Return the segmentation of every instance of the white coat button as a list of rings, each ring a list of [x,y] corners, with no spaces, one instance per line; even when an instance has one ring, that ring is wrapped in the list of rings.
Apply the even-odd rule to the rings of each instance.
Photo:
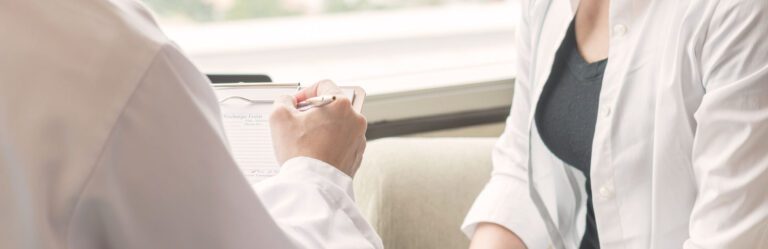
[[[610,116],[612,112],[611,108],[609,107],[604,107],[603,110],[603,116],[607,117],[611,117]]]
[[[599,190],[599,195],[602,200],[606,200],[612,198],[614,195],[614,190],[613,181],[609,181],[609,182],[603,185]]]
[[[613,33],[614,37],[619,37],[623,36],[627,33],[628,29],[629,28],[625,25],[619,24],[613,27]]]

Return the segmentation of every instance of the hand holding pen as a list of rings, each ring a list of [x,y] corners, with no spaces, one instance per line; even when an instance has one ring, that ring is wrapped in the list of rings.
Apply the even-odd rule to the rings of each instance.
[[[281,165],[292,158],[301,157],[309,157],[327,163],[350,176],[354,176],[362,160],[362,155],[366,146],[365,134],[367,127],[367,120],[359,113],[352,108],[351,100],[345,96],[342,90],[330,81],[322,81],[318,83],[300,91],[294,96],[285,95],[277,99],[270,120],[270,124],[277,160]],[[316,111],[302,111],[317,107]]]
[[[329,104],[337,99],[337,97],[333,95],[324,95],[320,96],[312,97],[298,103],[297,108],[300,111],[304,111],[308,110],[312,108],[325,106],[325,105]]]

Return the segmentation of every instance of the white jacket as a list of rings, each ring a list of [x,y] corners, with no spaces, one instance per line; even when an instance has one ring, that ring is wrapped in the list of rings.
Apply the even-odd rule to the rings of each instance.
[[[768,248],[768,1],[764,0],[611,0],[609,19],[611,29],[609,58],[603,81],[592,152],[591,185],[600,242],[603,248]],[[513,105],[506,129],[493,153],[494,168],[492,178],[475,202],[461,229],[470,237],[479,222],[493,222],[506,227],[520,236],[530,249],[545,248],[550,244],[557,248],[577,248],[584,231],[586,193],[583,174],[555,157],[540,140],[532,118],[539,96],[551,70],[555,54],[575,13],[579,1],[557,0],[522,0],[522,11],[517,38],[518,55],[517,76]]]
[[[280,174],[256,186],[257,193],[249,186],[230,155],[220,119],[218,105],[208,81],[162,33],[144,8],[131,1],[80,0],[74,1],[27,0],[0,0],[0,248],[340,248],[382,248],[381,240],[361,216],[352,199],[351,179],[331,166],[311,158],[295,158],[286,162]]]

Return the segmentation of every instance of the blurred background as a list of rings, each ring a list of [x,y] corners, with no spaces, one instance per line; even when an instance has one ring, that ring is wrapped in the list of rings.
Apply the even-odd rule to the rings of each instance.
[[[322,79],[332,79],[342,85],[361,85],[369,93],[364,110],[370,122],[369,138],[395,136],[498,136],[511,101],[514,72],[514,34],[517,6],[516,0],[143,0],[154,12],[164,30],[192,59],[203,72],[219,74],[267,74],[276,82],[309,84]]]
[[[355,198],[362,214],[380,235],[386,248],[413,249],[437,248],[441,249],[468,248],[469,241],[459,230],[463,217],[489,177],[491,148],[503,129],[513,95],[515,22],[519,11],[515,0],[144,0],[154,11],[165,31],[191,58],[205,74],[267,74],[276,82],[310,84],[326,77],[342,85],[360,85],[368,92],[363,111],[369,122],[367,136],[369,140],[363,162],[354,180]]]
[[[485,3],[502,2],[503,0],[376,0],[183,0],[179,1],[157,0],[144,0],[160,14],[163,19],[181,22],[206,22],[262,18],[271,17],[350,12],[372,10],[388,10],[410,8],[426,6],[437,6],[461,3]]]

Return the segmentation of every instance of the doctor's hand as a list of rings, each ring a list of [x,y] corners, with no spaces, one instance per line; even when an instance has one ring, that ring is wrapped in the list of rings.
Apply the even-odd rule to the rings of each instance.
[[[366,145],[365,134],[367,127],[367,120],[360,114],[353,110],[350,99],[345,96],[340,88],[330,81],[326,80],[315,84],[301,91],[295,96],[283,96],[277,99],[274,104],[274,109],[270,117],[270,123],[273,141],[278,162],[281,166],[285,161],[295,157],[310,157],[328,163],[350,176],[354,176],[361,163],[363,153]],[[299,111],[296,107],[298,103],[312,97],[321,95],[335,95],[337,99],[327,105],[310,109],[306,111]]]

